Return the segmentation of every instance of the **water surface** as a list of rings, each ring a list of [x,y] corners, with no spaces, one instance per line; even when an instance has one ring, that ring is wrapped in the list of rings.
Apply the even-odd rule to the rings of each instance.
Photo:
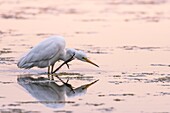
[[[169,27],[170,19],[170,0],[92,0],[87,0],[83,1],[77,0],[70,0],[66,1],[60,0],[31,0],[27,1],[21,0],[0,0],[0,77],[0,87],[1,91],[0,96],[0,112],[11,112],[52,113],[58,112],[65,113],[80,113],[94,112],[100,113],[105,112],[128,113],[170,113],[170,104],[169,100],[170,92],[170,46],[169,47],[170,37]],[[91,59],[101,67],[99,69],[93,66],[76,60],[70,63],[70,70],[65,66],[58,72],[61,78],[66,82],[69,77],[69,83],[75,88],[91,83],[98,79],[99,81],[89,87],[86,92],[80,95],[69,97],[63,94],[61,101],[41,100],[38,96],[31,93],[31,88],[38,88],[34,91],[43,91],[38,89],[46,88],[49,89],[50,83],[54,89],[49,95],[54,96],[53,93],[58,89],[53,86],[64,86],[56,77],[52,83],[47,80],[46,69],[42,69],[34,68],[30,70],[25,70],[17,68],[16,63],[21,56],[39,42],[47,37],[52,35],[60,35],[64,36],[68,47],[80,49],[86,52],[90,59]],[[26,79],[19,81],[21,77]],[[40,79],[42,79],[42,83],[38,81]],[[43,95],[47,93],[39,93]],[[59,62],[56,67],[61,63]]]

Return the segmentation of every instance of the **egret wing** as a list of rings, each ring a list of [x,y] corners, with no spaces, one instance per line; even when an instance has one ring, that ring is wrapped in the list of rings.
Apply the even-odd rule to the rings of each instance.
[[[27,57],[27,62],[37,62],[46,60],[50,60],[52,58],[57,54],[59,53],[60,49],[60,48],[57,44],[51,43],[50,44],[46,44],[44,45],[38,46],[34,48],[28,53],[26,57]]]
[[[65,42],[60,40],[55,40],[52,38],[53,39],[45,40],[44,41],[40,43],[29,51],[28,54],[27,54],[22,58],[20,60],[18,64],[18,67],[25,68],[30,68],[34,66],[36,66],[40,67],[38,63],[40,62],[42,63],[46,61],[47,62],[55,56],[59,56],[59,54],[63,54],[60,52],[63,51],[65,47]],[[41,66],[44,67],[46,66]]]

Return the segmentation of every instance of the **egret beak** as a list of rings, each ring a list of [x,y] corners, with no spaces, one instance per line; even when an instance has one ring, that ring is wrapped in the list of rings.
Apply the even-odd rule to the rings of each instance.
[[[93,64],[94,66],[99,67],[99,66],[91,61],[87,58],[82,58],[87,62]]]
[[[84,85],[84,88],[82,89],[86,89],[98,81],[100,80],[97,80],[89,84]]]

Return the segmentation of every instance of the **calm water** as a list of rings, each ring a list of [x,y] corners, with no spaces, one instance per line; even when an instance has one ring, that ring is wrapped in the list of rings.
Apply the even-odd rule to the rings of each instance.
[[[106,112],[125,113],[170,113],[170,45],[169,47],[170,39],[170,0],[80,0],[69,0],[65,1],[61,0],[31,0],[27,1],[21,0],[0,0],[0,87],[0,111],[3,113],[15,113],[22,112],[26,113],[30,112],[37,113],[53,113],[57,112],[64,113],[85,113],[89,112],[100,113]],[[46,73],[47,69],[41,69],[35,68],[28,70],[18,69],[16,65],[19,58],[27,51],[39,42],[51,35],[60,35],[64,36],[68,47],[80,49],[86,52],[90,59],[100,66],[99,68],[93,66],[76,60],[70,63],[70,70],[65,66],[58,72],[61,78],[66,82],[69,77],[69,83],[78,91],[74,94],[56,78],[54,81],[48,81]],[[86,89],[85,86],[94,82],[97,81]],[[59,62],[56,67],[61,63]]]

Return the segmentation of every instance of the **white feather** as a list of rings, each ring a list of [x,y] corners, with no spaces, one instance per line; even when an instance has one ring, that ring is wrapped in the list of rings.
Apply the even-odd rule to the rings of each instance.
[[[24,68],[30,68],[36,66],[42,68],[49,66],[53,64],[58,60],[60,59],[59,55],[63,54],[63,53],[65,46],[65,42],[64,38],[57,36],[54,36],[50,37],[41,42],[30,50],[25,56],[20,59],[17,65],[19,66],[17,67]]]

